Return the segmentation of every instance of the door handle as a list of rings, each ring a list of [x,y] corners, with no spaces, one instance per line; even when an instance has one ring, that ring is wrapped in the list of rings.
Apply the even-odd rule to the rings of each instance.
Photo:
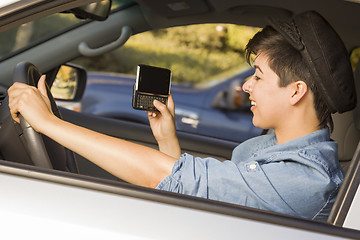
[[[186,117],[182,117],[181,120],[181,122],[187,125],[191,125],[193,128],[197,128],[198,122],[199,124],[199,120]]]
[[[123,26],[122,29],[121,33],[118,39],[111,43],[101,47],[97,48],[90,48],[86,42],[81,42],[78,47],[79,52],[84,56],[91,57],[100,55],[113,50],[125,44],[132,34],[132,30],[130,26]]]

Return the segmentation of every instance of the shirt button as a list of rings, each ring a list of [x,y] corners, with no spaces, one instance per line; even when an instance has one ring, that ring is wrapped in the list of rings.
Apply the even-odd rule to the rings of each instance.
[[[249,166],[251,170],[257,169],[255,168],[257,167],[256,164],[252,164]]]

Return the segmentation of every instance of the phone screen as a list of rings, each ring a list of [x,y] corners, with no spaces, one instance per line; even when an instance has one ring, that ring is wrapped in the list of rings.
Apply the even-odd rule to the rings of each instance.
[[[162,95],[168,95],[170,86],[171,71],[168,69],[144,65],[138,65],[138,67],[137,72],[138,70],[137,79],[137,90],[140,92],[150,93]]]

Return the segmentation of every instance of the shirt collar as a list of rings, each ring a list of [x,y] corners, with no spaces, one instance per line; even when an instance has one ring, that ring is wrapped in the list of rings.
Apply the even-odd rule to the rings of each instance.
[[[275,133],[273,132],[269,135],[269,139],[266,140],[269,140],[263,143],[265,144],[262,144],[262,148],[265,152],[267,148],[271,148],[273,151],[274,149],[281,150],[288,150],[292,149],[294,150],[303,149],[303,148],[316,143],[330,141],[330,132],[328,127],[326,127],[321,129],[301,137],[288,141],[288,142],[277,145],[276,142],[277,142]],[[257,149],[260,150],[261,152],[261,149]]]

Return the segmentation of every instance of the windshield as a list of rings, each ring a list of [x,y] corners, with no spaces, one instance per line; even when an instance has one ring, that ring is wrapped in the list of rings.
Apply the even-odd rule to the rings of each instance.
[[[72,14],[59,13],[53,15],[42,18],[16,27],[0,33],[0,61],[1,61],[29,47],[53,37],[76,26],[78,24],[85,21],[77,18]],[[134,2],[131,0],[112,0],[112,10],[115,10],[129,4]],[[9,0],[7,1],[3,1],[0,3],[0,7],[17,1],[13,0]]]
[[[71,14],[56,14],[50,16],[27,23],[0,33],[0,43],[2,47],[0,49],[0,59],[2,60],[7,57],[13,55],[11,54],[19,50],[27,47],[37,42],[48,38],[56,33],[65,29],[81,21]]]
[[[0,3],[0,8],[11,4],[17,2],[21,0],[2,0]]]

